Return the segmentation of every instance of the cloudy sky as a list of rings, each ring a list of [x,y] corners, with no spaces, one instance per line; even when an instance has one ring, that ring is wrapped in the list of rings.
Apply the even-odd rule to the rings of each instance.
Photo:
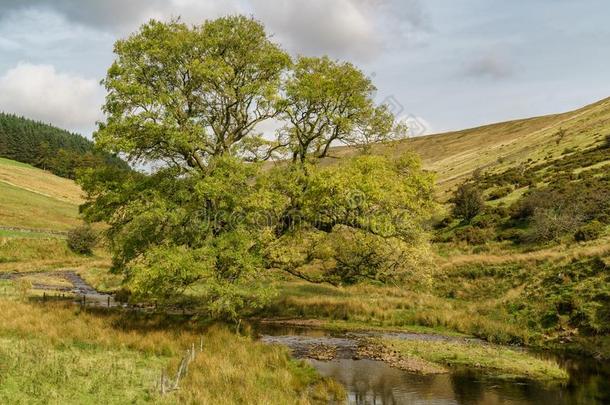
[[[438,132],[469,127],[497,121],[569,110],[610,96],[610,1],[599,0],[247,0],[0,0],[0,110],[21,114],[89,135],[102,117],[100,111],[105,92],[98,84],[113,59],[112,46],[115,40],[128,34],[150,18],[163,19],[179,16],[186,22],[196,23],[225,14],[244,13],[263,21],[274,38],[293,54],[322,55],[353,61],[372,77],[378,88],[377,101],[387,100],[402,117],[415,117],[428,132]]]

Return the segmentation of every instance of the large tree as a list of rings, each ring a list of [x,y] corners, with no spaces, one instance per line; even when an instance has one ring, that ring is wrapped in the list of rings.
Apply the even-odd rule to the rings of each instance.
[[[432,208],[432,182],[413,155],[394,161],[382,157],[362,156],[329,168],[315,164],[337,143],[360,145],[394,136],[398,128],[387,108],[373,104],[374,85],[356,67],[324,58],[300,58],[294,67],[286,53],[270,40],[259,21],[237,16],[217,19],[192,28],[176,21],[165,23],[152,21],[114,47],[117,57],[104,82],[108,92],[104,110],[107,116],[95,136],[99,146],[160,168],[151,174],[91,169],[80,181],[88,197],[82,211],[90,221],[105,221],[114,270],[123,274],[135,294],[171,301],[195,284],[208,310],[235,318],[242,310],[264,303],[269,294],[267,279],[270,269],[279,269],[314,282],[350,283],[366,279],[386,280],[412,264],[422,241],[421,220]],[[274,119],[283,122],[274,139],[263,138],[256,128],[264,121]],[[276,152],[286,160],[274,168],[250,161],[270,158]]]

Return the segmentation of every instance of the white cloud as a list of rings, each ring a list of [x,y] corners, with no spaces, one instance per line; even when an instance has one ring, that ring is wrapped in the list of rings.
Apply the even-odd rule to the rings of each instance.
[[[266,0],[250,0],[254,8],[254,15],[268,25],[270,31],[278,36],[277,40],[294,52],[309,54],[329,53],[334,56],[343,56],[354,55],[358,57],[367,57],[375,53],[380,45],[380,39],[377,34],[372,9],[367,2],[358,0],[336,0],[331,2],[324,0],[313,0],[305,1],[283,0],[270,1]]]
[[[76,130],[91,129],[96,121],[102,118],[100,107],[103,100],[103,90],[96,81],[78,76],[59,72],[51,65],[38,65],[27,63],[20,63],[15,67],[8,70],[0,78],[0,110],[7,112],[23,115],[29,118],[51,123],[67,129]]]
[[[399,2],[395,0],[335,0],[331,2],[324,0],[249,0],[253,7],[254,15],[265,23],[270,31],[276,35],[279,42],[286,45],[292,52],[307,54],[329,54],[334,57],[356,58],[366,60],[378,55],[385,49],[398,45],[403,47],[418,38],[418,34],[429,30],[429,21],[418,0],[410,0]]]

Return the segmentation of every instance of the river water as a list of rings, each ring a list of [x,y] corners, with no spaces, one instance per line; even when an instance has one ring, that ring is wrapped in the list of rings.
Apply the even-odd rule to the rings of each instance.
[[[350,404],[436,404],[440,405],[459,404],[493,405],[498,404],[532,404],[543,405],[566,404],[610,404],[610,364],[600,362],[590,358],[561,356],[545,353],[540,356],[555,358],[570,374],[569,383],[561,385],[546,385],[527,380],[509,381],[486,376],[479,371],[465,368],[454,369],[448,374],[424,375],[403,371],[376,360],[354,359],[354,350],[357,345],[354,334],[334,334],[326,331],[298,328],[289,328],[266,325],[258,328],[262,342],[287,345],[295,357],[304,358],[310,346],[322,344],[339,348],[335,359],[327,361],[307,359],[323,376],[331,377],[345,386]],[[446,338],[434,335],[420,335],[404,333],[392,335],[397,338],[433,340]]]

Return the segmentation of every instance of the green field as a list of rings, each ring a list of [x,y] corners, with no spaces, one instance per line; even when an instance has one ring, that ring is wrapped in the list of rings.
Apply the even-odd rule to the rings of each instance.
[[[15,186],[0,182],[0,223],[2,226],[23,228],[49,230],[66,230],[77,225],[80,221],[78,217],[78,207],[74,204],[62,201],[43,195],[32,192]]]
[[[0,227],[8,227],[60,231],[65,231],[79,224],[78,205],[78,188],[72,181],[60,178],[49,173],[18,162],[0,158]]]

